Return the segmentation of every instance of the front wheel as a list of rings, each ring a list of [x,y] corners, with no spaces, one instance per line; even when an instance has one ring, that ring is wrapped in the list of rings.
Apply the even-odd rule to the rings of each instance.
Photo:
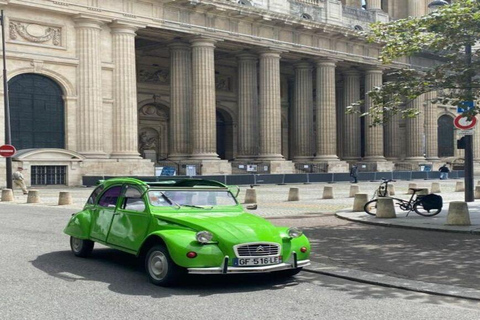
[[[91,253],[93,249],[94,245],[94,242],[90,240],[81,239],[73,237],[70,237],[70,243],[71,249],[75,256],[82,257],[88,257]]]
[[[373,216],[376,216],[377,211],[377,207],[378,199],[375,199],[368,202],[364,205],[364,211],[369,214]]]
[[[425,209],[422,204],[421,201],[418,201],[414,203],[413,208],[416,213],[423,216],[432,216],[436,215],[441,212],[441,208]]]
[[[163,286],[169,286],[177,283],[180,277],[181,271],[180,267],[175,264],[171,258],[167,249],[167,248],[162,245],[156,245],[151,248],[148,252],[145,259],[145,268],[150,281],[151,282],[156,285]]]

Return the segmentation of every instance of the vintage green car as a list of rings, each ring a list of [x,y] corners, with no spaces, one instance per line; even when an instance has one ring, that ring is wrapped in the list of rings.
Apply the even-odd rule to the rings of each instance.
[[[92,193],[82,211],[73,214],[64,231],[70,238],[71,249],[76,256],[85,257],[91,253],[95,242],[139,256],[144,257],[147,274],[152,283],[165,286],[173,284],[187,272],[193,274],[220,274],[278,272],[283,275],[293,275],[309,264],[310,245],[308,240],[298,228],[277,227],[261,217],[246,212],[236,199],[239,189],[235,186],[227,186],[219,182],[199,179],[185,179],[150,183],[132,178],[115,178],[103,181]]]

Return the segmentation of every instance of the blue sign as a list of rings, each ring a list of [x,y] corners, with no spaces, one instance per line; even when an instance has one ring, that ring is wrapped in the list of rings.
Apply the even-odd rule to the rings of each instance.
[[[163,167],[161,174],[163,176],[172,176],[176,175],[176,169],[173,167]]]
[[[462,101],[457,107],[457,113],[462,113],[466,111],[470,110],[474,108],[474,102],[472,101]]]

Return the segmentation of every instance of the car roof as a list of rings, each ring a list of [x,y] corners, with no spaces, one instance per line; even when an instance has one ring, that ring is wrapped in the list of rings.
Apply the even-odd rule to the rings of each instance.
[[[124,177],[119,178],[113,178],[106,180],[101,180],[98,182],[106,187],[115,184],[120,184],[127,183],[151,188],[156,189],[164,187],[183,188],[203,187],[216,188],[228,188],[228,186],[224,184],[217,181],[212,180],[198,179],[172,179],[152,182],[148,181],[144,181],[140,179],[136,178]]]

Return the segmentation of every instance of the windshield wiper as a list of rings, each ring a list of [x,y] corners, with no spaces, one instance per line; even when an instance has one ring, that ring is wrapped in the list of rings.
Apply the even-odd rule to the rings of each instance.
[[[166,195],[161,191],[159,191],[160,193],[169,203],[174,205],[178,207],[176,208],[179,209],[181,208],[181,206]]]
[[[181,204],[181,206],[196,208],[203,209],[207,209],[209,210],[213,208],[213,206],[207,207],[195,205]]]

